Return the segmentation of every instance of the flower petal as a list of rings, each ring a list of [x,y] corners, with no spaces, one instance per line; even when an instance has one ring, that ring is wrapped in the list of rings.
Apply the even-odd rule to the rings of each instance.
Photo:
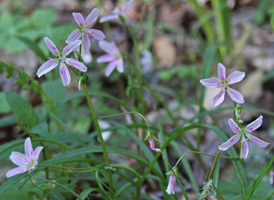
[[[123,59],[119,59],[118,61],[117,59],[117,68],[118,72],[123,73],[124,69],[123,64]]]
[[[176,178],[174,174],[172,173],[169,180],[168,186],[166,192],[170,195],[171,194],[175,194],[175,190]]]
[[[131,8],[132,7],[131,3],[132,5],[133,0],[130,0],[126,2],[122,9],[122,14],[125,14],[127,10]]]
[[[219,85],[220,81],[216,78],[210,78],[206,79],[201,79],[200,82],[201,84],[208,88],[215,88],[219,87]]]
[[[86,31],[92,36],[96,39],[99,40],[103,40],[105,37],[104,33],[102,31],[94,29],[87,29]]]
[[[213,98],[212,103],[212,107],[214,107],[214,108],[219,105],[224,101],[225,94],[225,90],[222,90]]]
[[[117,15],[107,15],[109,16],[105,16],[101,18],[100,18],[99,22],[102,23],[108,21],[115,20],[113,19],[117,19],[120,17]]]
[[[77,29],[73,31],[72,32],[68,37],[66,41],[66,43],[70,43],[74,41],[76,41],[80,38],[81,34],[80,30],[78,29]]]
[[[34,151],[33,155],[33,159],[36,163],[38,161],[40,153],[43,148],[42,146],[40,146],[36,147],[36,149]]]
[[[36,73],[39,78],[43,75],[50,71],[56,67],[58,65],[59,61],[58,59],[50,59],[41,66],[39,68],[37,71],[37,73]]]
[[[91,62],[93,58],[91,53],[89,52],[85,54],[83,52],[81,55],[83,59],[84,63],[90,63]]]
[[[271,143],[265,142],[254,136],[250,134],[247,134],[247,136],[251,142],[252,142],[258,146],[262,148],[268,147],[267,146]]]
[[[110,77],[109,76],[115,68],[116,64],[116,61],[113,61],[109,63],[106,69],[105,73],[106,77]]]
[[[83,37],[82,46],[82,52],[83,54],[87,54],[89,51],[91,45],[90,42],[88,35],[84,35]]]
[[[249,151],[249,149],[247,141],[248,140],[242,139],[241,144],[241,151],[240,158],[241,158],[245,159],[248,155]]]
[[[46,38],[45,36],[44,41],[46,44],[48,48],[55,56],[59,56],[60,54],[57,48],[53,42],[47,37]]]
[[[261,120],[263,120],[263,116],[261,114],[256,120],[246,126],[245,129],[246,130],[249,132],[251,132],[257,129],[261,126],[263,121]]]
[[[75,48],[79,46],[82,42],[81,40],[77,40],[72,42],[71,43],[64,47],[64,48],[62,52],[63,56],[64,57],[70,54]]]
[[[112,44],[108,42],[104,41],[99,41],[99,45],[101,49],[108,53],[108,54],[115,55],[116,52],[115,49],[114,49]]]
[[[228,94],[232,100],[238,103],[242,104],[244,103],[244,99],[241,93],[238,91],[234,89],[230,88],[227,89]]]
[[[218,146],[219,150],[224,151],[225,151],[232,146],[238,142],[241,136],[240,134],[235,134],[237,135],[232,136],[229,140],[222,144]]]
[[[156,152],[160,152],[161,150],[159,148],[155,148],[154,141],[150,136],[148,136],[148,140],[150,145],[150,149],[156,151]]]
[[[235,121],[231,118],[230,118],[228,122],[229,125],[231,129],[234,133],[241,133],[242,131],[241,130]]]
[[[119,53],[120,54],[119,50],[114,42],[113,41],[110,43],[115,53]]]
[[[66,86],[68,86],[70,82],[71,79],[67,66],[62,62],[59,68],[60,77],[61,77],[63,85]]]
[[[83,72],[86,72],[87,71],[87,67],[82,63],[74,59],[70,58],[66,58],[65,61],[67,64]]]
[[[76,22],[79,26],[83,25],[84,23],[85,22],[83,17],[81,13],[77,13],[73,12],[72,14]]]
[[[12,152],[10,156],[10,160],[15,164],[19,166],[23,167],[27,166],[30,162],[30,158],[29,158],[25,155],[19,152]]]
[[[86,27],[91,27],[94,22],[98,19],[99,14],[99,10],[96,6],[96,9],[95,7],[87,17],[85,20],[85,23]]]
[[[25,167],[19,167],[15,168],[11,170],[6,173],[6,177],[8,178],[16,175],[19,174],[23,173],[27,171],[27,168]]]
[[[97,63],[109,62],[117,60],[115,59],[117,58],[113,55],[106,54],[106,55],[101,56],[97,59]]]
[[[225,81],[226,79],[226,69],[223,64],[219,63],[218,66],[218,76],[220,81]]]
[[[229,85],[232,84],[239,82],[245,77],[245,72],[238,71],[234,71],[236,72],[233,72],[228,76],[227,81]]]
[[[29,158],[31,158],[32,154],[33,154],[33,150],[30,138],[29,137],[25,140],[24,147],[25,151],[25,155]]]

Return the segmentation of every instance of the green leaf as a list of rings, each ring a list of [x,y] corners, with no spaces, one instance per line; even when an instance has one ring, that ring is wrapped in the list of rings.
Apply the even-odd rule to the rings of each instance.
[[[4,93],[2,92],[0,92],[0,103],[1,101],[0,108],[0,113],[7,113],[11,111],[11,109],[7,101]]]
[[[12,115],[8,115],[8,116],[1,117],[0,122],[0,128],[3,127],[13,125],[17,124],[16,123],[16,117],[13,113]]]
[[[78,182],[73,178],[62,177],[58,179],[55,181],[63,185],[72,190],[75,190],[76,186],[76,182]],[[67,190],[61,187],[56,186],[55,188],[49,191],[49,193],[59,193],[68,192]]]
[[[247,194],[246,195],[244,200],[249,200],[252,196],[252,195],[257,187],[260,183],[262,179],[269,170],[272,165],[272,164],[274,160],[274,155],[270,161],[269,161],[267,165],[262,171],[252,185],[249,190]]]
[[[7,42],[4,47],[4,48],[8,54],[19,53],[24,51],[27,47],[26,45],[17,38],[13,37],[9,38]]]
[[[36,27],[38,27],[42,29],[45,27],[51,26],[56,21],[58,17],[56,13],[53,9],[36,9],[33,13],[32,12],[31,19]]]
[[[18,119],[26,126],[28,130],[34,127],[38,124],[39,120],[37,113],[35,111],[31,105],[24,99],[19,95],[8,91],[4,91],[5,95],[10,107]]]
[[[34,133],[39,135],[44,138],[48,138],[49,137],[48,128],[48,124],[46,122],[42,122],[44,123],[41,123],[36,126],[29,131],[32,133]]]
[[[17,200],[15,199],[20,200],[18,199],[23,200],[32,200],[34,199],[30,197],[26,194],[17,189],[9,189],[9,190],[5,192],[1,195],[0,194],[0,199],[5,200]]]
[[[92,192],[98,190],[94,188],[88,188],[84,190],[80,195],[81,198],[84,199],[88,196],[88,194]],[[77,200],[79,200],[78,197]]]
[[[65,96],[66,96],[66,87],[64,87],[61,81],[50,81],[52,82],[47,82],[42,85],[42,89],[43,88],[45,92],[52,101],[53,106],[55,107],[57,106],[59,101]]]
[[[42,60],[46,61],[47,59],[47,58],[43,52],[38,45],[39,44],[37,44],[31,40],[25,37],[19,36],[15,36],[15,38],[19,40],[27,46],[37,54],[37,56],[39,56]]]

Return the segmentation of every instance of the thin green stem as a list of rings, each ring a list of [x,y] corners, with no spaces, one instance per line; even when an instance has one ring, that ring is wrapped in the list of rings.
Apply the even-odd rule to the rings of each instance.
[[[97,117],[98,119],[107,118],[115,117],[124,115],[129,114],[138,114],[141,118],[142,116],[142,118],[145,122],[147,124],[147,128],[150,129],[150,127],[147,121],[143,115],[138,112],[134,111],[129,111],[131,112],[127,112],[118,114],[111,115],[101,116]]]
[[[40,164],[36,166],[43,166],[55,168],[70,170],[76,170],[78,171],[85,170],[83,171],[87,170],[96,169],[104,166],[106,164],[102,164],[95,167],[85,168],[78,168],[64,167],[59,166],[55,165],[45,164]]]
[[[210,173],[208,177],[208,181],[212,180],[213,179],[213,175],[216,167],[217,166],[217,162],[220,156],[219,157],[220,153],[220,150],[218,150],[217,154],[216,154],[212,168]]]
[[[31,178],[31,171],[29,171],[29,179],[32,185],[33,185],[40,190],[47,193],[48,195],[48,192],[47,191],[42,189],[33,182]]]
[[[87,83],[85,83],[83,88],[88,102],[89,106],[94,122],[100,141],[103,152],[104,158],[107,166],[110,167],[110,163],[107,152],[105,144],[103,138],[102,134],[98,121],[95,111],[93,107],[93,105],[90,98],[86,84]],[[112,174],[110,170],[107,170],[109,182],[110,189],[113,190],[113,187]],[[111,195],[112,197],[112,194]]]

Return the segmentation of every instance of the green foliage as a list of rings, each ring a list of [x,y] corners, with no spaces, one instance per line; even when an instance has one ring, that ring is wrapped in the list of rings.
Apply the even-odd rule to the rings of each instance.
[[[39,120],[38,116],[36,112],[30,104],[18,94],[6,91],[5,90],[5,95],[11,109],[16,116],[23,125],[29,130],[34,127],[38,124]]]
[[[165,81],[167,81],[174,77],[174,76],[178,76],[181,80],[186,80],[188,78],[192,78],[196,76],[198,71],[196,66],[194,65],[185,66],[187,65],[181,65],[183,66],[177,66],[167,69],[163,70],[160,72],[159,73],[159,78]]]
[[[2,92],[0,92],[0,103],[1,101],[0,108],[0,113],[7,113],[11,111],[10,107],[7,101],[4,93]]]

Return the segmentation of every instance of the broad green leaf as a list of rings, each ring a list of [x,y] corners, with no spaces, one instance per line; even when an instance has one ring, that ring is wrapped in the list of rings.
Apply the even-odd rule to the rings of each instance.
[[[36,126],[29,131],[32,133],[39,134],[37,135],[44,137],[42,138],[47,138],[49,137],[48,128],[48,124],[46,122],[42,122],[44,123],[41,123]]]
[[[8,115],[3,117],[1,117],[0,122],[0,128],[3,127],[13,125],[17,124],[16,123],[16,117],[13,113],[12,115]]]
[[[17,38],[13,37],[9,38],[7,42],[4,47],[4,48],[8,54],[17,53],[23,52],[27,47],[26,45]]]
[[[31,19],[36,27],[38,27],[42,29],[45,27],[51,26],[56,21],[58,17],[56,13],[53,9],[36,9],[33,13],[32,12]]]
[[[2,92],[0,92],[0,103],[1,101],[0,108],[0,113],[7,113],[11,111],[11,109],[7,101],[4,93]]]
[[[17,189],[10,189],[8,190],[1,195],[0,194],[0,199],[5,200],[32,200],[34,199],[28,196],[28,195]]]
[[[4,30],[8,31],[8,29],[12,27],[14,25],[15,17],[14,18],[13,14],[9,13],[5,14],[0,16],[0,30]]]
[[[53,106],[55,107],[57,106],[59,101],[64,98],[65,95],[66,97],[66,87],[64,87],[61,81],[50,81],[52,82],[47,82],[42,85],[42,87],[49,98],[51,98]]]
[[[5,95],[10,107],[16,116],[19,120],[21,122],[25,125],[28,130],[34,127],[38,124],[39,120],[37,114],[31,105],[24,99],[19,95],[8,91],[4,91]]]

